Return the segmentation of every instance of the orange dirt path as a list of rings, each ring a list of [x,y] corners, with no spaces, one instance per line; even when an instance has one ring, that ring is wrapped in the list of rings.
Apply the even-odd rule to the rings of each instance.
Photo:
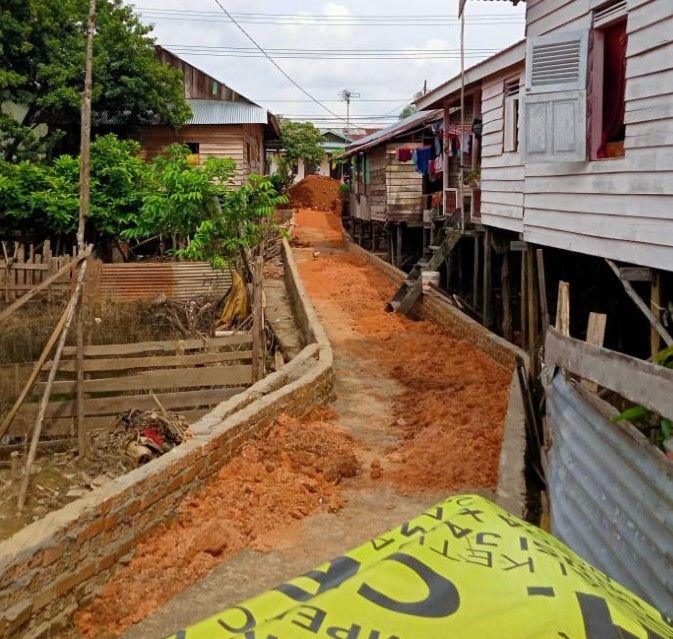
[[[244,548],[267,551],[282,540],[287,544],[288,525],[318,511],[336,512],[343,507],[340,480],[356,476],[361,466],[353,451],[353,440],[348,434],[328,422],[335,414],[328,409],[316,409],[300,421],[282,415],[270,430],[245,445],[237,456],[217,473],[212,481],[183,502],[175,519],[154,531],[137,546],[132,561],[119,570],[92,605],[77,614],[75,620],[81,636],[89,638],[116,637],[207,574],[218,565]]]
[[[413,320],[401,315],[386,312],[383,308],[394,292],[394,287],[385,276],[358,256],[343,250],[322,253],[315,259],[300,262],[300,271],[309,294],[329,332],[336,349],[345,349],[353,356],[372,360],[401,384],[404,390],[394,401],[394,413],[398,418],[401,441],[386,457],[392,465],[386,475],[399,489],[412,490],[477,488],[495,486],[509,385],[510,374],[465,340],[457,339],[433,323]],[[339,216],[319,211],[300,210],[297,214],[299,240],[314,241],[322,233],[332,246]],[[339,330],[328,330],[336,321],[340,323]],[[350,320],[346,327],[343,322],[344,315]]]

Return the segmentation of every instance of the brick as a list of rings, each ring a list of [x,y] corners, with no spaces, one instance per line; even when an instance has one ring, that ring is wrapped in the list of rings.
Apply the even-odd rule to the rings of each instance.
[[[77,538],[77,542],[80,543],[94,537],[104,530],[104,526],[105,520],[103,516],[97,516],[96,519],[80,532]]]
[[[63,543],[59,544],[46,549],[42,554],[42,566],[47,566],[51,564],[61,558],[64,554],[67,546]]]
[[[2,614],[6,624],[5,635],[10,636],[15,633],[26,624],[32,613],[33,606],[30,600],[24,599],[14,605]]]
[[[56,596],[56,586],[53,582],[42,590],[34,597],[33,602],[33,607],[36,611],[40,610],[46,606],[54,600]]]

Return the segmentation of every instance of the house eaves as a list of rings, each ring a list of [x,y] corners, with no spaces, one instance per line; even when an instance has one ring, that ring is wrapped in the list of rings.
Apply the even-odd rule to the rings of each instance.
[[[435,110],[433,111],[419,111],[404,119],[359,140],[355,144],[348,146],[340,158],[346,158],[365,150],[383,143],[442,118],[442,110]]]
[[[474,66],[465,71],[465,86],[468,87],[492,75],[508,68],[525,62],[526,48],[526,40],[522,40],[517,43]],[[461,90],[461,75],[459,74],[417,99],[414,105],[420,110],[441,108],[446,99],[452,97]]]

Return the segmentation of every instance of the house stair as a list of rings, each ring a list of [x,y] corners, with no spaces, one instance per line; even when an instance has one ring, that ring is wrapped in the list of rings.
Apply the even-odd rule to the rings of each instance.
[[[386,306],[386,311],[408,314],[422,294],[422,281],[421,272],[426,271],[433,271],[438,269],[451,253],[462,236],[461,230],[442,228],[434,239],[434,243],[426,248],[422,256],[413,267],[407,278],[402,284],[394,296]]]

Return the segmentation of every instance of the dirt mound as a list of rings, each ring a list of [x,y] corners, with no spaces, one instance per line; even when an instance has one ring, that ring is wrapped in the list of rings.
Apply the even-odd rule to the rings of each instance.
[[[340,485],[342,479],[355,476],[360,471],[360,464],[353,451],[353,439],[342,430],[326,421],[335,415],[327,409],[318,409],[300,421],[282,415],[265,434],[248,443],[203,489],[183,502],[175,520],[161,527],[138,544],[133,560],[117,573],[90,607],[76,615],[76,624],[84,637],[117,636],[211,571],[215,567],[245,547],[267,552],[278,537],[278,530],[319,510],[334,512],[343,507]]]
[[[307,177],[290,189],[290,203],[293,208],[309,208],[326,211],[336,211],[339,203],[339,193],[340,181],[324,176],[313,175]]]

